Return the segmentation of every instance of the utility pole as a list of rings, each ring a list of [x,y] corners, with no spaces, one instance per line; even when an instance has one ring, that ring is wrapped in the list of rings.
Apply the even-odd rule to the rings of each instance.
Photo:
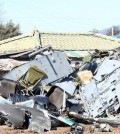
[[[115,35],[114,34],[114,26],[112,26],[112,35],[111,36]]]

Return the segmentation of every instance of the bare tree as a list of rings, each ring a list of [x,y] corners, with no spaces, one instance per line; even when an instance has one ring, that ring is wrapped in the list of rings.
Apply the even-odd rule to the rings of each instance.
[[[0,1],[0,40],[2,40],[16,36],[20,35],[21,34],[19,25],[18,24],[16,25],[11,21],[13,20],[8,21],[5,25],[3,22],[3,15],[4,13],[2,8],[2,4],[1,0]]]
[[[0,40],[2,40],[16,36],[20,35],[21,34],[19,25],[18,24],[16,25],[10,20],[8,23],[4,24],[1,23],[0,26]]]
[[[92,28],[94,29],[90,32],[94,33],[98,33],[98,30],[96,28]]]

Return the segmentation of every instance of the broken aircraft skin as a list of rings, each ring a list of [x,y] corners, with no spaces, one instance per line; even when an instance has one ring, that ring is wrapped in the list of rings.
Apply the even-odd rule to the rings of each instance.
[[[0,118],[1,116],[3,120],[4,117],[4,121],[6,122],[3,122],[7,125],[10,125],[14,127],[15,128],[21,128],[24,123],[25,119],[25,111],[23,111],[20,109],[16,107],[17,108],[13,108],[11,105],[7,104],[5,105],[0,105]]]
[[[29,128],[29,130],[31,130],[35,132],[44,132],[44,130],[50,130],[51,128],[51,123],[50,118],[45,116],[45,114],[41,111],[34,108],[27,107],[23,106],[8,104],[6,105],[0,105],[0,122],[2,122],[6,124],[6,125],[13,126],[15,128]],[[42,125],[38,125],[37,124],[40,124]],[[37,126],[36,128],[36,124],[37,125]],[[2,118],[2,121],[1,120]]]
[[[71,127],[75,126],[75,131],[83,133],[83,128],[77,124],[81,122],[75,118],[77,118],[89,121],[93,124],[93,122],[102,121],[99,123],[105,123],[109,124],[109,120],[102,119],[98,120],[101,116],[102,118],[105,114],[109,119],[109,115],[116,115],[119,109],[120,105],[120,97],[119,93],[120,81],[120,61],[114,57],[108,56],[108,53],[102,51],[102,55],[96,55],[92,57],[104,58],[105,59],[100,59],[96,62],[95,58],[89,61],[85,61],[77,67],[72,67],[66,56],[64,52],[54,52],[47,55],[38,55],[41,51],[40,49],[39,51],[31,53],[30,56],[32,60],[17,67],[11,70],[10,72],[3,76],[1,83],[0,94],[1,94],[0,103],[0,123],[4,122],[10,124],[16,128],[26,127],[28,129],[38,133],[42,133],[46,130],[50,130],[56,127],[64,125],[71,126]],[[76,112],[77,116],[74,115],[71,120],[70,112]],[[81,77],[78,72],[85,72],[80,74],[82,74],[84,79],[80,79]],[[18,110],[21,114],[17,117]],[[16,115],[13,118],[12,112]],[[9,85],[11,85],[10,91],[9,89]],[[119,123],[118,121],[113,123]],[[107,58],[103,57],[107,56]],[[84,115],[86,115],[84,119]],[[44,49],[47,50],[47,48]]]
[[[80,94],[82,102],[83,102],[84,108],[87,114],[91,117],[99,117],[103,114],[104,114],[107,109],[109,109],[108,110],[113,108],[113,111],[117,111],[119,109],[120,105],[120,97],[119,93],[120,89],[120,61],[114,60],[116,59],[111,59],[111,57],[109,57],[104,60],[98,69],[97,73],[91,81],[87,84],[80,87]]]
[[[58,87],[58,91],[59,91],[63,94],[59,110],[61,111],[65,110],[66,106],[66,96],[70,95],[70,96],[74,94],[76,87],[72,81],[72,79],[67,78],[70,74],[74,72],[74,70],[70,65],[64,52],[58,52],[43,56],[38,56],[34,59],[22,65],[17,67],[12,70],[7,74],[4,76],[2,81],[6,81],[7,85],[9,85],[10,81],[14,83],[15,81],[15,86],[9,91],[7,91],[8,87],[5,87],[3,83],[2,86],[4,90],[4,87],[7,94],[4,95],[4,92],[1,90],[2,95],[7,98],[7,101],[3,100],[6,103],[10,104],[8,107],[14,111],[17,107],[22,113],[24,110],[25,114],[24,119],[26,118],[26,112],[30,113],[31,122],[28,126],[29,129],[36,132],[42,132],[45,130],[50,130],[51,126],[49,124],[49,128],[47,124],[44,126],[44,121],[45,117],[44,118],[36,116],[36,111],[37,109],[37,113],[41,111],[41,109],[47,109],[49,113],[48,116],[49,118],[53,118],[53,116],[55,121],[57,118],[57,122],[61,122],[58,124],[64,124],[70,125],[75,124],[65,119],[62,116],[58,118],[52,111],[52,115],[50,114],[52,110],[49,106],[50,101],[50,97],[44,94],[38,95],[37,95],[33,93],[32,95],[30,94],[25,95],[24,89],[26,91],[29,87],[33,86],[34,91],[39,86],[45,86],[49,84],[54,87]],[[10,124],[17,128],[22,127],[20,126],[29,122],[27,116],[27,121],[21,123],[18,118],[18,120],[15,120],[19,123],[17,124],[19,125],[15,126],[15,121],[10,120],[12,117],[13,119],[12,115],[10,113],[10,119],[7,117],[6,118]],[[3,111],[1,118],[5,115],[3,113],[9,113],[8,112],[8,110],[1,105],[1,110],[2,108],[4,112]],[[57,111],[58,115],[60,115],[60,111]],[[42,121],[41,127],[39,126],[38,128],[38,126]],[[16,83],[17,85],[18,83],[18,88],[16,88]],[[49,121],[46,121],[47,119],[45,121],[49,123]],[[14,118],[17,118],[16,115]],[[22,84],[20,83],[22,80]],[[21,89],[21,85],[23,86]],[[71,87],[70,91],[69,87]],[[59,97],[59,95],[55,97]],[[56,107],[55,104],[54,107]],[[64,69],[62,68],[65,67]],[[9,78],[10,80],[7,79]]]
[[[26,74],[28,70],[31,66],[35,66],[38,70],[42,70],[42,71],[45,75],[44,74],[43,78],[39,79],[35,84],[33,88],[35,89],[39,87],[37,86],[41,86],[44,85],[44,86],[52,82],[56,81],[65,77],[72,73],[74,71],[73,69],[68,62],[66,56],[64,52],[55,52],[55,53],[40,57],[33,60],[18,67],[13,69],[14,70],[12,70],[2,78],[6,79],[10,79],[14,81],[18,81]],[[26,80],[27,79],[21,79],[24,81],[26,81],[29,83],[31,82]],[[62,68],[65,67],[64,69]],[[33,73],[32,75],[34,75]]]

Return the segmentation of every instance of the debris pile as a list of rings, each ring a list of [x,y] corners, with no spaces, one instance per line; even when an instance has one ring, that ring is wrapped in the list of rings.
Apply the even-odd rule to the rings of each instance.
[[[83,58],[76,61],[72,58],[67,57],[64,51],[62,52],[54,52],[50,46],[44,48],[40,48],[33,51],[22,52],[18,54],[14,55],[8,55],[8,58],[12,58],[14,59],[1,59],[0,68],[1,73],[0,88],[0,125],[5,124],[15,128],[28,129],[34,132],[41,133],[54,129],[61,126],[71,126],[71,133],[75,133],[82,134],[84,130],[83,123],[91,124],[90,132],[93,133],[96,131],[111,132],[113,128],[120,124],[120,69],[119,48],[110,52],[96,50]]]

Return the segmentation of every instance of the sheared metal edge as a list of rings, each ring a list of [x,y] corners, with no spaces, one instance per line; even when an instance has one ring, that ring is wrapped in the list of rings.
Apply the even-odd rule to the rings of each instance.
[[[12,70],[2,78],[10,79],[16,81],[20,79],[27,71],[31,66],[35,66],[39,69],[46,73],[45,77],[41,80],[37,82],[35,86],[38,87],[38,86],[41,82],[44,86],[45,85],[52,82],[62,78],[66,76],[67,76],[73,72],[73,70],[69,63],[68,62],[66,56],[64,52],[59,52],[55,53],[48,55],[40,57],[31,61],[16,68],[15,68]],[[64,70],[63,68],[64,66]]]
[[[93,80],[88,84],[80,88],[80,94],[84,107],[85,111],[87,112],[89,116],[94,117],[101,116],[105,111],[107,109],[111,106],[112,108],[113,106],[116,111],[119,108],[120,104],[120,95],[118,94],[120,91],[120,86],[119,88],[120,82],[120,69],[117,69],[114,71],[101,82],[98,83],[97,81]]]
[[[64,79],[60,82],[55,84],[55,86],[59,87],[60,88],[66,92],[71,95],[73,95],[73,94],[75,91],[76,87],[74,83],[73,83],[71,79],[67,78],[65,79]]]
[[[98,68],[97,74],[93,77],[98,81],[101,81],[102,80],[102,76],[110,74],[111,72],[120,67],[120,61],[113,59],[113,57],[106,57],[103,62],[102,62]]]
[[[50,130],[51,128],[51,121],[47,112],[48,111],[42,110],[36,110],[38,109],[28,107],[15,105],[11,105],[7,104],[8,105],[3,105],[1,106],[0,104],[0,109],[3,114],[5,114],[6,118],[7,120],[8,118],[8,124],[9,122],[16,128],[20,128],[23,124],[25,122],[21,123],[21,121],[25,121],[25,117],[21,116],[20,111],[23,113],[25,113],[25,111],[27,111],[31,113],[31,118],[32,118],[30,122],[29,129],[35,132],[44,132],[44,130]],[[19,111],[18,112],[18,113],[15,112]]]
[[[2,116],[6,118],[6,124],[10,124],[16,128],[18,128],[22,127],[23,123],[24,125],[25,117],[25,111],[21,110],[20,108],[14,107],[11,105],[8,104],[4,105],[0,105],[0,113],[2,113],[1,117]]]
[[[51,128],[51,123],[50,119],[46,118],[47,117],[37,116],[32,116],[31,122],[28,129],[34,131],[34,132],[43,133],[45,129],[46,130],[50,130]]]

